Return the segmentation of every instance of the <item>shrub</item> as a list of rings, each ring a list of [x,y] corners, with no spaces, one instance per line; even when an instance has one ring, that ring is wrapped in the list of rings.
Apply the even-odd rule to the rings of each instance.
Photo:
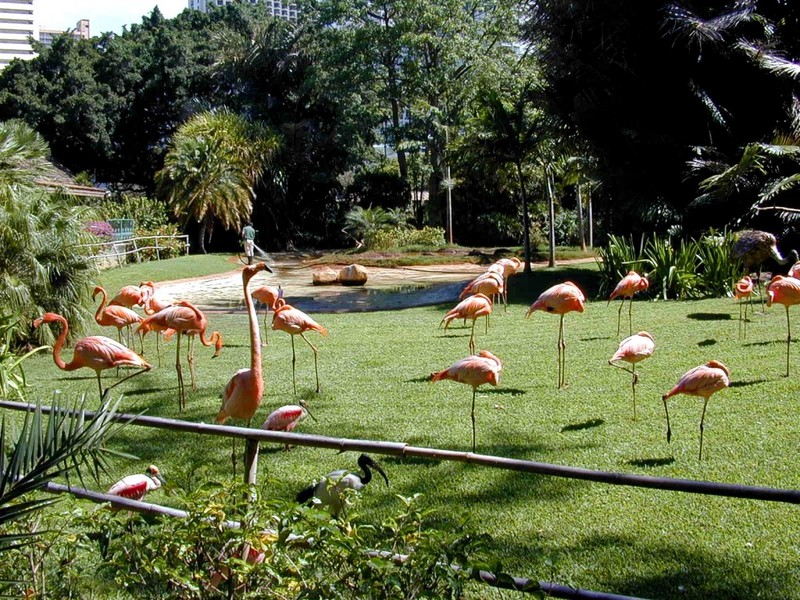
[[[114,234],[114,230],[111,224],[106,221],[89,221],[84,228],[84,229],[90,233],[98,237],[103,239],[104,242],[112,239]]]
[[[366,522],[357,514],[357,496],[353,495],[348,517],[333,519],[325,510],[260,499],[254,490],[237,486],[233,489],[205,488],[185,498],[189,515],[186,519],[161,519],[155,526],[148,526],[143,517],[98,510],[86,523],[88,529],[97,531],[91,537],[100,541],[101,571],[121,586],[143,597],[193,598],[222,596],[242,598],[433,598],[458,597],[471,572],[470,566],[486,540],[461,531],[444,532],[430,527],[437,515],[421,509],[419,497],[403,498],[400,512],[379,525]],[[238,559],[239,550],[246,544],[263,559],[257,564]],[[247,525],[237,529],[223,527],[224,520],[247,518]],[[395,553],[408,556],[402,564],[391,559]],[[455,563],[464,568],[459,572],[449,567]]]
[[[428,248],[441,248],[446,246],[444,229],[436,227],[426,227],[419,230],[402,228],[383,228],[367,236],[364,241],[366,248],[373,250],[384,250],[405,248],[418,246]]]
[[[144,261],[173,258],[185,255],[185,243],[182,238],[164,237],[163,239],[153,240],[147,240],[148,244],[153,243],[153,245],[158,244],[158,250],[151,248],[145,249],[140,252],[140,258]],[[179,232],[176,226],[171,224],[158,227],[148,230],[137,228],[135,236],[177,236]]]

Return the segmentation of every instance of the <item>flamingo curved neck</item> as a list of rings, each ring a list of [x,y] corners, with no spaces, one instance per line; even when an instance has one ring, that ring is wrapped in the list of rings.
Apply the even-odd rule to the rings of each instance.
[[[251,355],[251,368],[258,380],[262,380],[261,365],[261,351],[260,332],[256,313],[253,301],[248,289],[250,277],[243,280],[244,296],[248,314],[250,329]]]
[[[101,302],[95,314],[95,319],[99,324],[102,317],[102,313],[106,305],[107,299],[107,294],[104,288],[98,286],[97,290],[101,295]]]
[[[76,368],[73,363],[74,361],[69,364],[65,363],[61,356],[61,350],[68,334],[69,328],[67,320],[63,317],[59,316],[58,321],[62,324],[62,329],[53,347],[53,356],[55,364],[62,370],[72,370]]]

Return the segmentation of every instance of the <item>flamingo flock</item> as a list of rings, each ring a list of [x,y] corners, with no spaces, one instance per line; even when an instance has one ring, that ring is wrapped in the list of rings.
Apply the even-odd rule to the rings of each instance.
[[[208,318],[193,304],[157,292],[154,282],[143,282],[138,286],[125,286],[109,302],[106,290],[96,286],[93,296],[102,295],[94,318],[100,327],[116,327],[118,341],[102,336],[89,336],[76,342],[72,360],[66,363],[60,356],[70,328],[65,318],[50,312],[33,322],[35,327],[52,323],[62,326],[53,349],[54,363],[65,372],[87,367],[95,371],[100,397],[118,385],[153,368],[141,354],[123,345],[123,328],[131,346],[131,328],[138,325],[137,333],[159,332],[166,340],[176,334],[176,371],[178,382],[179,411],[187,407],[181,355],[181,337],[188,337],[186,355],[192,380],[192,389],[196,389],[193,343],[196,338],[205,346],[215,346],[214,358],[223,349],[222,334],[217,330],[208,335]],[[265,305],[264,327],[266,336],[268,313],[272,313],[271,329],[291,335],[293,393],[297,396],[295,336],[299,335],[313,350],[317,394],[320,389],[318,349],[303,335],[313,330],[326,337],[328,330],[308,315],[287,303],[281,288],[263,285],[249,291],[248,286],[255,275],[267,267],[261,262],[242,270],[243,291],[250,330],[250,366],[235,373],[222,392],[222,403],[215,420],[221,424],[232,418],[245,421],[248,428],[261,404],[265,386],[261,350],[261,335],[254,301]],[[431,382],[450,380],[472,387],[471,410],[471,451],[476,452],[476,400],[478,388],[486,384],[499,386],[503,362],[489,350],[476,351],[475,328],[478,318],[486,317],[485,335],[489,334],[489,317],[497,300],[502,302],[507,312],[509,279],[521,266],[517,259],[502,259],[465,286],[456,305],[439,322],[446,329],[454,320],[472,321],[469,342],[469,355],[430,375]],[[668,401],[679,394],[703,398],[699,429],[699,461],[703,458],[704,424],[710,397],[730,385],[730,369],[719,360],[712,360],[688,370],[662,398],[666,421],[666,440],[670,444],[672,436]],[[557,349],[557,388],[566,388],[566,346],[563,317],[571,312],[584,313],[587,299],[576,283],[565,281],[542,291],[526,311],[526,319],[539,310],[560,316]],[[607,364],[630,372],[633,420],[637,420],[637,364],[654,356],[655,342],[653,334],[642,331],[622,339]],[[353,482],[353,489],[361,489],[370,481],[372,467],[388,479],[378,464],[364,454],[358,462],[365,474],[359,476],[337,470],[300,493],[299,498],[322,497],[335,516],[343,506],[335,496],[342,490],[329,486],[334,477]],[[800,263],[786,276],[776,275],[766,288],[767,305],[784,304],[787,319],[786,376],[790,375],[791,325],[789,307],[800,302]],[[291,432],[307,417],[314,419],[305,400],[273,409],[261,427],[266,430]],[[145,474],[125,477],[111,488],[108,493],[137,499],[162,485],[158,469],[151,465]],[[648,290],[648,278],[631,270],[615,287],[608,300],[622,299],[618,313],[618,336],[625,299],[629,301],[629,329],[633,329],[631,303],[636,293]],[[753,289],[753,281],[746,275],[734,285],[732,294],[739,302],[740,337],[746,336],[748,306]],[[104,389],[101,378],[102,371],[118,367],[138,369]],[[144,310],[144,317],[136,313],[136,307]]]

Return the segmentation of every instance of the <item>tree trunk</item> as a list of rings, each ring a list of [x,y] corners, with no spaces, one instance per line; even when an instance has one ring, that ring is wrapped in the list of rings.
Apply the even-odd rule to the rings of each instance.
[[[576,199],[578,214],[579,241],[581,250],[585,252],[587,248],[586,247],[583,207],[581,189],[580,184],[576,184]]]
[[[524,268],[524,273],[531,273],[531,258],[530,235],[530,225],[529,220],[527,196],[525,186],[525,182],[521,162],[517,161],[516,165],[520,186],[520,194],[522,202],[523,222]]]
[[[555,201],[554,196],[554,183],[552,180],[552,175],[548,170],[546,173],[546,179],[549,208],[549,253],[548,266],[552,268],[556,266],[555,259],[555,226],[554,222],[555,214],[555,210],[554,205]]]

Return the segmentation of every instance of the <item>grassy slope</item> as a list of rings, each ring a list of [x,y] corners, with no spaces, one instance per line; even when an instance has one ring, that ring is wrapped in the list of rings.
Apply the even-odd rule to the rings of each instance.
[[[639,367],[638,421],[632,422],[629,376],[606,365],[619,340],[616,336],[617,305],[591,301],[584,314],[569,314],[565,320],[569,388],[555,389],[557,317],[541,313],[523,318],[528,306],[546,286],[571,278],[590,291],[596,289],[594,265],[512,278],[509,312],[497,308],[487,335],[477,326],[478,348],[490,349],[504,361],[500,387],[478,390],[478,452],[597,469],[800,489],[800,476],[792,459],[798,446],[798,347],[793,347],[792,378],[783,377],[786,329],[782,306],[754,317],[747,340],[738,340],[735,301],[637,302],[633,306],[634,330],[647,329],[656,337],[657,353]],[[795,506],[620,487],[499,471],[464,464],[383,458],[392,488],[372,484],[364,495],[364,511],[377,517],[398,506],[393,494],[423,493],[429,506],[443,507],[451,525],[466,517],[471,528],[493,535],[493,553],[511,574],[552,580],[586,588],[654,598],[749,598],[759,593],[768,598],[796,597],[800,574],[797,535],[800,519]],[[308,336],[320,348],[321,395],[314,394],[311,350],[297,339],[299,395],[309,400],[318,422],[304,421],[298,431],[325,435],[403,441],[416,445],[465,450],[470,445],[469,388],[453,382],[429,383],[426,376],[466,356],[469,330],[457,324],[446,332],[436,328],[447,306],[389,312],[313,315],[331,331],[329,337]],[[177,435],[130,426],[115,442],[118,449],[141,456],[140,462],[118,462],[115,478],[155,462],[175,486],[191,487],[207,479],[223,479],[230,474],[230,446],[228,440]],[[245,314],[209,316],[211,327],[224,332],[226,348],[213,362],[210,349],[198,348],[199,390],[189,393],[187,420],[211,422],[218,409],[220,391],[233,373],[250,362]],[[318,449],[265,447],[260,462],[260,479],[270,481],[271,494],[289,499],[310,480],[341,466],[354,466],[356,456]],[[667,446],[661,397],[685,371],[714,357],[730,367],[734,385],[711,399],[707,415],[704,460],[696,460],[701,399],[681,396],[670,402],[673,442]],[[162,367],[122,385],[125,409],[178,418],[173,343],[168,344]],[[265,399],[255,421],[257,425],[277,406],[292,402],[290,343],[286,336],[269,332],[269,345],[264,349]],[[59,372],[47,355],[30,359],[26,372],[39,397],[48,398],[51,390],[97,392],[91,371]],[[474,597],[517,597],[510,593],[475,588]],[[155,362],[153,340],[149,339],[147,356]],[[154,494],[152,501],[175,501]]]

